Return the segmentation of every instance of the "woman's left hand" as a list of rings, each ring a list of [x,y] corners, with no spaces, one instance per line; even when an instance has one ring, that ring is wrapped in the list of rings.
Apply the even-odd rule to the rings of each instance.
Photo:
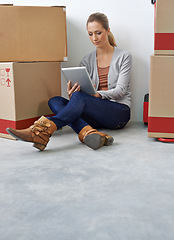
[[[90,95],[96,97],[101,98],[101,96],[98,92],[96,94],[92,94]]]
[[[92,94],[90,95],[96,97],[101,98],[101,96],[97,91],[96,94]],[[96,88],[96,85],[94,83],[94,88]]]

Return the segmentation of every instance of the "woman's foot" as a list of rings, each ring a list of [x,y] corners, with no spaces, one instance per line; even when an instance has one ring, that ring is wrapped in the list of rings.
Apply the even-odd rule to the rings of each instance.
[[[35,121],[33,125],[26,129],[20,130],[13,129],[11,128],[7,128],[6,130],[10,135],[19,140],[25,141],[27,142],[31,142],[35,143],[32,145],[42,151],[45,149],[49,141],[49,139],[57,128],[57,127],[53,121],[51,121],[45,117],[43,116],[36,121]]]
[[[95,150],[105,145],[106,146],[112,145],[114,138],[111,136],[105,133],[100,132],[95,129],[94,129],[89,125],[87,125],[80,131],[79,136],[79,140],[83,143],[84,143],[89,147]]]

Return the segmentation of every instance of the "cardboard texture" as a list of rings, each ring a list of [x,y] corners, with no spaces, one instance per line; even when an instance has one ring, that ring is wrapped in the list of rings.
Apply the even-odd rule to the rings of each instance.
[[[46,116],[50,116],[53,114],[48,106],[48,100],[52,97],[60,95],[61,96],[61,62],[42,62],[20,63],[15,62],[15,63],[10,62],[8,63],[0,63],[0,136],[10,138],[5,129],[9,127],[20,129],[28,127],[33,124],[33,122],[43,115]]]
[[[157,0],[155,6],[155,36],[154,41],[155,39],[154,46],[154,54],[157,55],[174,55],[174,8],[174,1],[172,0]]]
[[[16,6],[0,5],[0,62],[12,62],[49,61],[67,61],[67,47],[66,24],[66,7],[46,7],[24,6]]]
[[[174,138],[174,83],[173,79],[174,75],[174,56],[151,56],[150,75],[150,79],[149,100],[148,123],[148,137],[152,137],[159,138],[157,137],[170,138]]]

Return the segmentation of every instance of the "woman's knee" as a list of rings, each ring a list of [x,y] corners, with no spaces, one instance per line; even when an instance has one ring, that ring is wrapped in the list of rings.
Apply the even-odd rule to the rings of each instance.
[[[74,92],[73,92],[71,97],[77,97],[81,95],[81,92],[77,91],[76,91]]]
[[[60,96],[57,96],[50,98],[48,102],[48,104],[50,108],[54,105],[57,104],[55,105],[60,104],[66,105],[68,101],[68,100]]]
[[[72,100],[77,99],[78,101],[83,100],[84,101],[87,97],[88,99],[90,95],[87,94],[82,92],[76,91],[74,92],[73,93],[71,97],[71,99],[74,99]]]

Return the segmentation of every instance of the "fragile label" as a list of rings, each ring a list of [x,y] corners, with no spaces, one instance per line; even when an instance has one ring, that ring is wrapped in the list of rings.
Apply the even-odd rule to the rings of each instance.
[[[11,87],[11,83],[12,83],[10,76],[11,68],[9,67],[0,67],[0,86],[5,87],[9,87],[7,88]]]

